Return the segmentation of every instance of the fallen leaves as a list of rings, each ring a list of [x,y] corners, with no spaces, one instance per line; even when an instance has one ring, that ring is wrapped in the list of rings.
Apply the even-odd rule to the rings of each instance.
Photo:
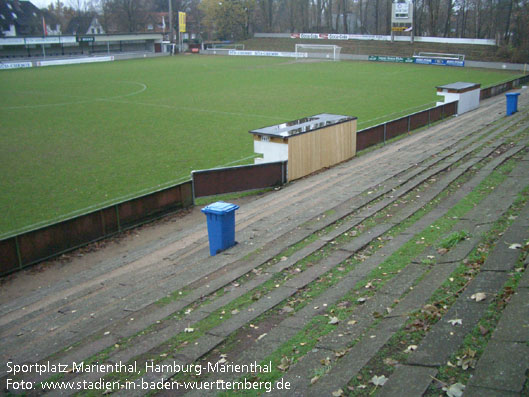
[[[388,357],[383,360],[384,364],[388,365],[389,366],[394,366],[398,364],[399,362],[396,360],[390,357]]]
[[[387,378],[383,375],[380,376],[374,375],[369,382],[375,385],[376,386],[382,386],[387,382],[388,378]]]
[[[281,310],[282,313],[290,313],[294,311],[294,309],[290,306],[284,306]]]
[[[321,365],[326,366],[330,366],[331,362],[330,357],[326,357],[325,359],[321,359],[320,361]]]
[[[450,323],[453,326],[458,325],[462,325],[462,319],[451,319],[446,322]]]
[[[456,357],[457,361],[456,364],[464,370],[466,370],[469,368],[474,368],[476,364],[476,351],[473,350],[469,348],[467,348],[463,353],[463,355],[459,356]]]
[[[443,389],[449,397],[461,397],[466,386],[460,383],[456,383],[447,387],[443,387]]]
[[[482,292],[478,292],[478,293],[472,295],[471,298],[471,299],[477,301],[475,302],[479,302],[482,301],[486,299],[486,294]]]
[[[357,302],[361,304],[366,302],[367,300],[367,298],[363,297],[362,298],[358,298],[357,301]]]
[[[416,350],[419,347],[416,345],[409,345],[404,351],[404,353],[409,353]]]
[[[280,363],[277,367],[279,369],[284,372],[288,370],[288,369],[292,363],[292,359],[289,358],[285,356],[283,356]]]
[[[328,324],[333,325],[335,325],[339,323],[339,319],[336,317],[330,317]]]
[[[348,350],[346,349],[338,351],[335,352],[335,357],[339,358],[343,356],[347,353]]]

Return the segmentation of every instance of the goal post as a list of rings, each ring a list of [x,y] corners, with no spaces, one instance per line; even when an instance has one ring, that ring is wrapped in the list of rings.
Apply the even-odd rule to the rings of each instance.
[[[296,59],[303,58],[312,58],[333,60],[338,61],[340,58],[341,47],[334,45],[328,45],[306,44],[296,44],[295,47]]]

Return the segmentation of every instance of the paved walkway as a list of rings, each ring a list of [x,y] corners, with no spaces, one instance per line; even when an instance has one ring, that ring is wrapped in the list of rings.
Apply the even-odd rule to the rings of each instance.
[[[17,388],[9,379],[37,382],[55,380],[73,385],[70,390],[46,392],[70,396],[103,378],[116,384],[96,385],[101,392],[144,396],[163,381],[179,382],[194,381],[201,385],[240,380],[273,381],[274,395],[341,395],[352,394],[421,395],[466,385],[465,394],[527,393],[528,346],[526,252],[525,242],[529,240],[529,207],[525,205],[529,183],[527,142],[529,138],[529,93],[523,89],[517,114],[505,119],[503,96],[482,102],[480,109],[452,119],[242,205],[237,214],[237,245],[216,257],[208,256],[206,222],[183,220],[187,228],[171,231],[165,236],[102,261],[84,271],[57,278],[53,283],[4,302],[0,310],[0,353],[2,362],[47,365],[43,371],[32,370],[15,376],[2,366],[2,383],[15,393]],[[272,360],[272,374],[228,368],[226,372],[197,374],[182,370],[188,365],[267,363]],[[109,371],[72,371],[72,362],[103,363]],[[470,373],[456,365],[464,350],[472,352]],[[70,371],[64,373],[53,372],[53,365],[65,364]],[[288,392],[277,389],[279,379],[290,384]],[[480,341],[467,340],[483,327]],[[453,292],[450,280],[463,283]],[[216,394],[202,390],[190,395]],[[137,365],[134,371],[121,365]],[[476,293],[486,296],[477,302]],[[30,393],[43,394],[42,388]]]

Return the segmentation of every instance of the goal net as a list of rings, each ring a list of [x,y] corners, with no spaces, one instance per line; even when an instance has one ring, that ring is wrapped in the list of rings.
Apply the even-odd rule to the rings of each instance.
[[[326,45],[304,44],[296,44],[295,47],[296,59],[305,58],[312,58],[334,60],[340,60],[340,55],[341,47],[334,45]]]

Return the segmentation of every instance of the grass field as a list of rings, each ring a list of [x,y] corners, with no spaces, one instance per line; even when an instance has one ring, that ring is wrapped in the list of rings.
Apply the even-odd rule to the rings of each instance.
[[[133,60],[91,65],[61,66],[0,72],[0,163],[1,171],[0,208],[0,238],[73,216],[188,179],[191,170],[252,162],[253,142],[248,130],[324,112],[357,116],[360,129],[426,107],[436,101],[435,86],[460,81],[478,82],[485,86],[516,77],[508,72],[473,69],[359,62],[328,62],[298,63],[283,59],[228,57],[185,56],[179,57]]]

